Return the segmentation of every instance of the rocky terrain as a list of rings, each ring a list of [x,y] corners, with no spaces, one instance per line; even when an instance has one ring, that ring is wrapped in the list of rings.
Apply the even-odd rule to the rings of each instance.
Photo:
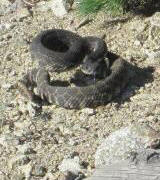
[[[41,2],[34,6],[19,4],[11,4],[6,0],[0,1],[0,60],[0,95],[1,99],[0,104],[0,179],[5,180],[19,180],[26,179],[30,180],[43,179],[50,179],[56,180],[61,178],[62,171],[65,169],[61,164],[63,160],[70,158],[77,162],[75,166],[80,169],[84,176],[90,175],[95,166],[95,153],[102,140],[112,132],[135,122],[149,125],[156,131],[160,131],[160,43],[160,13],[158,12],[150,17],[139,17],[141,16],[113,18],[101,12],[95,16],[91,16],[92,21],[78,29],[77,28],[83,17],[79,16],[74,8],[66,15],[62,17],[58,17]],[[54,105],[48,106],[43,106],[42,111],[38,114],[33,104],[21,96],[17,88],[16,83],[20,79],[31,69],[35,66],[30,57],[29,46],[33,37],[43,29],[60,28],[76,31],[82,36],[91,35],[101,36],[105,34],[105,40],[109,50],[122,57],[134,67],[131,71],[131,79],[122,94],[109,104],[92,109],[87,108],[80,110],[67,110]],[[53,74],[56,78],[68,75],[70,71],[62,74]]]

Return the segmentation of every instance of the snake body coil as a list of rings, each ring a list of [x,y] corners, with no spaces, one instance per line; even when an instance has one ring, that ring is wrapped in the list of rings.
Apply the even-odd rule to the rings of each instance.
[[[30,83],[37,86],[37,92],[40,97],[47,100],[48,102],[57,104],[66,108],[73,108],[77,109],[86,107],[90,107],[100,105],[110,101],[111,99],[119,94],[121,90],[125,86],[128,79],[127,74],[126,62],[122,59],[118,58],[114,60],[110,60],[110,74],[102,79],[91,85],[78,87],[78,86],[73,87],[69,87],[51,86],[48,72],[43,68],[46,67],[53,71],[61,71],[80,63],[84,58],[86,63],[87,59],[93,63],[92,66],[93,72],[97,67],[98,59],[103,59],[107,50],[106,45],[102,39],[90,36],[91,37],[83,37],[83,38],[76,34],[66,30],[56,29],[44,31],[34,38],[31,44],[31,48],[30,48],[33,61],[38,59],[40,67],[31,71],[28,75],[28,79]],[[94,62],[97,65],[93,66]]]

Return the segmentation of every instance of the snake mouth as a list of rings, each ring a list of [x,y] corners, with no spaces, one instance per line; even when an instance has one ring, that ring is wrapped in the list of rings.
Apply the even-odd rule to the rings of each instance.
[[[102,64],[103,58],[100,58],[94,59],[88,56],[87,55],[84,59],[82,64],[81,65],[81,71],[86,74],[89,75],[93,75],[95,76],[98,72],[99,74],[99,69],[102,69],[100,68],[104,66],[104,65],[102,66]]]
[[[69,48],[69,46],[64,42],[62,38],[58,38],[55,34],[54,36],[54,33],[50,33],[46,34],[42,37],[41,42],[43,45],[44,46],[49,49],[54,51],[61,52],[66,52]]]
[[[81,70],[84,74],[89,75],[95,75],[96,73],[96,69],[91,69],[93,68],[87,67],[87,68],[82,65],[81,68]]]

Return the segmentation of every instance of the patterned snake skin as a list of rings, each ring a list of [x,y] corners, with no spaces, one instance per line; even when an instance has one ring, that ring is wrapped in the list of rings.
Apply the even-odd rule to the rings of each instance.
[[[29,83],[37,87],[37,94],[41,99],[46,100],[50,103],[54,103],[65,108],[73,109],[71,108],[77,109],[87,107],[93,107],[104,104],[110,101],[113,97],[117,96],[124,87],[128,81],[126,61],[120,58],[113,60],[109,59],[110,63],[110,74],[102,79],[98,81],[87,86],[64,87],[58,86],[50,86],[50,78],[47,70],[57,71],[61,71],[80,63],[84,58],[86,64],[87,60],[86,59],[92,60],[91,62],[96,64],[93,68],[93,73],[97,66],[97,59],[104,59],[107,48],[103,40],[92,36],[83,38],[72,32],[66,30],[56,29],[52,30],[48,30],[41,33],[32,41],[30,51],[31,49],[32,60],[38,60],[40,67],[29,72],[26,77]],[[86,71],[86,65],[85,67],[85,72]]]

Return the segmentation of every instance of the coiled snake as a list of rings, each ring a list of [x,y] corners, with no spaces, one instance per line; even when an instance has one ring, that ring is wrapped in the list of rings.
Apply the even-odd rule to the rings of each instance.
[[[106,58],[105,57],[107,53],[107,48],[105,43],[102,39],[95,37],[91,36],[87,37],[82,37],[72,32],[66,30],[60,29],[55,29],[51,30],[44,31],[35,37],[32,42],[30,48],[32,60],[38,60],[39,64],[39,68],[33,70],[27,74],[27,81],[32,85],[37,86],[37,93],[40,98],[46,100],[50,103],[54,103],[65,108],[76,109],[87,107],[91,107],[107,103],[114,97],[117,96],[126,84],[128,79],[126,61],[120,58],[114,59],[114,60]],[[50,85],[50,78],[46,68],[52,71],[62,71],[73,66],[80,64],[81,62],[82,66],[82,71],[90,75],[95,75],[101,73],[102,77],[95,83],[91,83],[85,86],[77,86],[73,87],[69,86],[68,87],[54,86]]]

